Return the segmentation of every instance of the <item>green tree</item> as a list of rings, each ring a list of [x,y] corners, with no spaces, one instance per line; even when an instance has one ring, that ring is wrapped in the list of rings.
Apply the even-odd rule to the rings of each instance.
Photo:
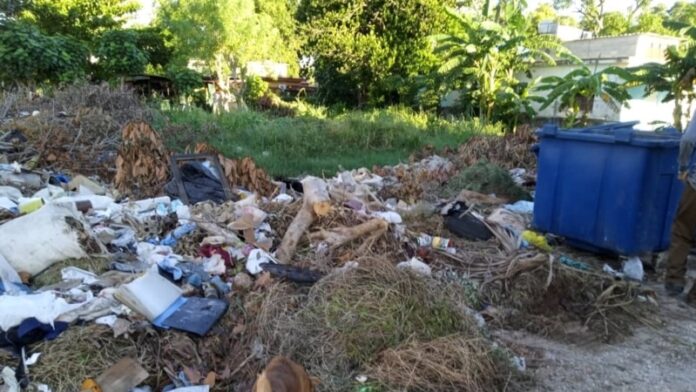
[[[27,0],[0,0],[0,16],[4,16],[8,18],[13,18],[19,15],[23,10],[26,6]]]
[[[580,25],[584,30],[589,31],[595,36],[599,35],[603,28],[604,16],[604,7],[606,0],[582,0],[579,11],[582,17]]]
[[[70,36],[85,42],[92,42],[102,33],[108,30],[120,28],[124,22],[124,16],[135,11],[139,8],[139,2],[135,0],[32,0],[27,2],[21,14],[21,18],[33,23],[46,33],[51,35],[58,34]]]
[[[206,71],[214,73],[218,78],[218,86],[227,97],[230,93],[227,82],[231,75],[245,79],[248,62],[258,60],[291,61],[297,59],[288,59],[280,31],[274,25],[273,18],[267,14],[257,12],[254,0],[161,0],[156,24],[169,34],[171,47],[175,50],[175,58],[179,64],[186,65],[191,60],[197,60],[203,63]],[[234,92],[238,102],[243,102],[240,92]]]
[[[691,26],[696,26],[696,2],[692,1],[678,1],[671,7],[668,14],[669,16],[669,20],[677,24],[675,27],[678,28],[687,28]]]
[[[177,94],[184,97],[192,95],[195,90],[203,87],[203,80],[202,75],[194,70],[184,67],[172,65],[166,69],[166,75],[173,83]]]
[[[553,3],[553,7],[557,10],[565,10],[569,8],[573,5],[573,0],[554,0]]]
[[[684,35],[690,39],[679,45],[668,48],[665,53],[666,60],[665,64],[651,63],[630,69],[634,74],[635,79],[631,84],[645,86],[645,95],[658,94],[663,96],[662,102],[674,102],[673,119],[675,128],[683,129],[684,119],[683,107],[691,107],[696,98],[696,26],[685,30]]]
[[[441,0],[302,0],[297,13],[301,34],[304,38],[302,54],[314,60],[310,71],[319,84],[318,97],[327,104],[341,103],[353,106],[371,105],[376,106],[407,101],[406,91],[420,76],[429,74],[436,69],[437,59],[433,56],[428,37],[446,22]]]
[[[668,29],[665,25],[669,18],[666,8],[662,4],[655,7],[640,14],[637,19],[635,24],[631,28],[631,32],[637,33],[648,32],[669,35],[675,35],[679,32]]]
[[[560,24],[568,26],[577,26],[578,24],[576,19],[570,16],[564,15],[559,15],[556,9],[551,5],[547,3],[542,3],[534,10],[529,14],[529,19],[531,20],[532,26],[536,28],[540,22],[547,20],[558,22]]]
[[[619,67],[609,67],[594,73],[587,65],[581,64],[579,59],[572,58],[580,66],[562,77],[550,76],[542,78],[535,90],[549,92],[539,110],[543,110],[558,101],[559,109],[566,111],[565,126],[583,125],[587,124],[596,98],[599,98],[612,109],[618,112],[622,105],[626,105],[630,97],[626,89],[626,83],[634,78],[631,73]]]
[[[109,30],[102,34],[97,41],[95,54],[98,59],[98,67],[101,71],[101,76],[105,78],[121,77],[138,73],[142,73],[149,61],[147,53],[138,46],[138,32],[131,30]]]
[[[539,23],[546,21],[558,21],[558,16],[556,10],[550,5],[546,3],[542,3],[535,9],[531,12],[529,16],[530,22],[530,33],[533,34],[537,32]]]
[[[165,32],[158,28],[154,27],[131,30],[136,34],[136,44],[139,49],[146,54],[149,62],[153,67],[164,67],[171,61],[172,55],[172,48],[168,47],[166,44]]]
[[[289,73],[293,75],[299,75],[299,70],[298,53],[300,49],[300,40],[297,34],[297,23],[295,18],[295,14],[297,10],[297,2],[286,0],[257,0],[255,2],[257,13],[267,15],[271,18],[274,28],[278,29],[283,45],[279,48],[278,61],[288,62],[289,68]]]
[[[602,29],[600,30],[599,35],[604,36],[616,36],[620,35],[625,34],[629,31],[630,26],[630,22],[627,16],[620,12],[609,12],[604,15]]]
[[[555,64],[554,59],[548,52],[555,51],[562,51],[560,44],[555,39],[543,36],[527,34],[529,21],[520,17],[521,9],[515,11],[509,10],[507,22],[516,22],[503,25],[481,16],[477,13],[460,13],[450,10],[449,15],[456,24],[453,33],[435,36],[437,47],[436,52],[442,56],[444,62],[440,69],[451,90],[460,90],[465,112],[479,116],[485,121],[509,119],[509,107],[525,111],[530,97],[516,77],[518,73],[529,72],[531,65],[539,61]],[[506,103],[505,99],[513,100]]]
[[[0,80],[7,84],[34,84],[48,82],[58,83],[71,81],[85,77],[85,71],[88,61],[88,49],[78,41],[72,38],[58,35],[50,36],[44,34],[34,26],[21,21],[9,20],[0,21],[0,61],[2,65],[0,69]]]

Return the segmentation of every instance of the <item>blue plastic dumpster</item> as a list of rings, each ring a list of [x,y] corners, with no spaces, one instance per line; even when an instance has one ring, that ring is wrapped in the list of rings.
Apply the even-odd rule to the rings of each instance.
[[[614,123],[594,127],[578,129],[561,129],[553,125],[546,125],[537,132],[540,139],[538,155],[538,172],[533,225],[537,230],[562,236],[572,245],[589,250],[634,256],[647,252],[664,251],[669,245],[671,225],[683,186],[677,177],[678,169],[677,159],[680,135],[676,132],[650,132],[634,131],[633,126],[637,123]]]

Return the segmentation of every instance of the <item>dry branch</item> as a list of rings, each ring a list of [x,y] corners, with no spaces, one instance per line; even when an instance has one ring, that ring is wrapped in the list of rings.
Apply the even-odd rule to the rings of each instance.
[[[276,255],[279,262],[283,264],[289,263],[295,252],[299,241],[309,228],[313,222],[316,216],[322,216],[318,213],[327,214],[331,208],[327,185],[326,182],[319,178],[308,176],[302,182],[304,195],[302,207],[293,220],[286,232],[280,245],[277,250]]]
[[[364,236],[369,236],[371,238],[376,238],[387,232],[388,228],[388,224],[386,221],[377,218],[352,227],[339,227],[328,230],[322,229],[317,232],[310,234],[310,239],[313,241],[322,241],[326,243],[332,248],[336,248]]]

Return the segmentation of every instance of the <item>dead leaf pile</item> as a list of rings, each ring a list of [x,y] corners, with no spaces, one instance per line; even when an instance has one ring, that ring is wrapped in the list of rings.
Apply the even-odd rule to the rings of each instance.
[[[137,197],[151,197],[159,194],[169,177],[169,155],[159,135],[146,122],[131,122],[124,127],[122,134],[122,143],[116,161],[117,172],[114,181],[115,186],[122,194]]]
[[[507,134],[503,136],[477,136],[473,137],[466,143],[461,145],[454,158],[453,158],[460,167],[467,167],[475,164],[480,161],[484,160],[504,168],[504,169],[523,168],[533,171],[536,167],[536,156],[532,151],[532,147],[536,142],[536,137],[534,134],[534,130],[531,126],[521,127],[515,134]]]

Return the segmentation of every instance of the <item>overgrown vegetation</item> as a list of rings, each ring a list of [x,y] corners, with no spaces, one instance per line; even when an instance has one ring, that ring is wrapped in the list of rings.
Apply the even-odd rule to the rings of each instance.
[[[125,24],[138,8],[137,2],[126,0],[39,0],[5,2],[0,12],[0,59],[4,66],[0,73],[3,86],[29,85],[37,87],[63,85],[76,81],[120,81],[125,77],[143,72],[171,78],[178,104],[211,107],[216,113],[250,107],[279,115],[290,115],[295,109],[273,92],[260,92],[258,74],[304,76],[317,85],[316,94],[302,97],[312,104],[339,106],[349,109],[374,109],[397,105],[433,113],[440,112],[443,100],[456,92],[456,105],[445,109],[465,116],[504,124],[507,131],[515,131],[518,125],[534,119],[549,83],[537,90],[533,65],[541,61],[552,65],[564,48],[557,39],[537,32],[539,22],[550,20],[579,25],[596,35],[613,35],[631,32],[654,32],[684,37],[685,43],[667,50],[668,64],[643,67],[631,75],[613,73],[608,81],[606,72],[589,72],[583,64],[553,85],[569,93],[562,96],[552,94],[546,105],[560,101],[562,112],[567,112],[568,126],[586,123],[588,103],[601,98],[617,109],[628,98],[627,86],[646,86],[646,93],[667,93],[667,102],[675,101],[675,125],[680,129],[684,118],[677,103],[692,102],[695,70],[691,61],[695,38],[686,30],[696,22],[696,4],[678,1],[669,11],[650,0],[637,0],[624,12],[605,12],[606,0],[583,0],[580,4],[580,21],[557,14],[573,2],[559,0],[530,11],[525,0],[443,2],[430,0],[367,1],[305,0],[290,3],[284,0],[160,0],[152,21],[143,27]],[[204,90],[201,75],[208,76],[215,86]],[[600,82],[600,89],[586,84]]]
[[[264,303],[259,321],[264,341],[274,353],[281,353],[297,359],[322,380],[322,391],[350,391],[354,376],[374,364],[374,374],[381,383],[393,387],[404,387],[408,390],[433,390],[432,385],[468,386],[473,391],[493,390],[499,388],[510,372],[505,363],[494,360],[490,343],[484,343],[472,319],[465,315],[462,305],[458,305],[451,292],[434,281],[399,270],[389,263],[377,260],[364,260],[359,267],[330,275],[311,288],[307,296],[302,298],[298,308],[295,301],[286,299],[282,291],[269,294]],[[429,353],[419,380],[409,385],[407,379],[411,370],[394,362],[396,356],[407,356],[415,350],[428,354],[429,346],[441,346],[443,342],[462,343],[457,339],[469,339],[465,346],[452,349],[450,353]],[[438,381],[433,364],[448,368],[452,360],[458,363]]]
[[[486,194],[494,194],[514,201],[519,200],[530,200],[530,195],[516,184],[508,172],[500,167],[485,161],[481,161],[472,166],[464,169],[460,173],[449,180],[445,186],[444,190],[445,196],[454,197],[463,189],[474,191]]]
[[[331,174],[341,167],[347,169],[377,165],[394,164],[407,159],[410,154],[428,145],[438,148],[457,146],[476,134],[501,134],[502,126],[491,124],[484,125],[476,121],[460,120],[447,120],[402,108],[392,108],[380,110],[349,112],[324,118],[314,116],[276,117],[252,111],[235,111],[217,116],[199,109],[169,111],[157,120],[155,126],[162,131],[170,146],[179,150],[199,142],[206,142],[219,148],[224,155],[231,157],[251,156],[272,175]]]

